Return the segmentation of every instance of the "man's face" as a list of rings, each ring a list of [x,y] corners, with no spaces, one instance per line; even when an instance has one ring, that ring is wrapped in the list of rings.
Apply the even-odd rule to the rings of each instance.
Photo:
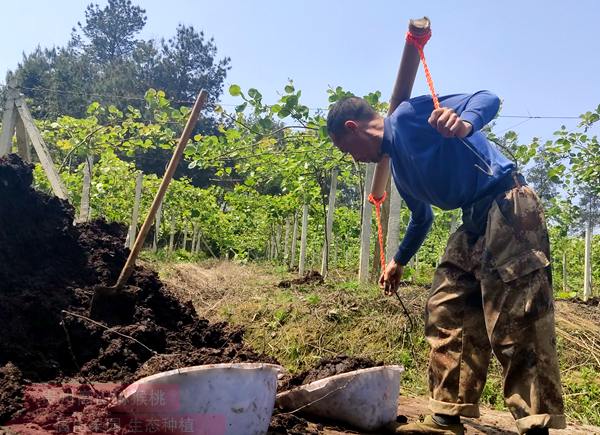
[[[373,138],[367,134],[361,126],[353,121],[346,121],[353,124],[347,125],[342,135],[330,135],[335,146],[343,152],[351,155],[355,161],[362,162],[375,163],[380,161],[382,156],[380,152],[380,146],[375,145]]]

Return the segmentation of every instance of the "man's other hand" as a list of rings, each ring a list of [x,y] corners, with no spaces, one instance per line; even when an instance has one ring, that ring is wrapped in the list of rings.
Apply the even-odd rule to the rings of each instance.
[[[403,273],[403,266],[397,263],[393,260],[391,260],[383,271],[379,280],[379,287],[384,290],[384,294],[387,296],[393,295],[396,292],[401,280]]]
[[[447,108],[439,108],[434,110],[433,110],[428,120],[429,124],[439,132],[443,136],[448,138],[453,137],[463,138],[469,135],[472,129],[472,125],[468,122],[464,121],[455,113],[453,109]]]

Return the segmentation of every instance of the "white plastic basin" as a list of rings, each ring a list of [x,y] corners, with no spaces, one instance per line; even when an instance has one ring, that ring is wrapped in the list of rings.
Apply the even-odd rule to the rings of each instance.
[[[172,434],[234,435],[245,434],[263,434],[267,432],[274,407],[277,384],[277,376],[282,367],[276,365],[263,363],[228,363],[188,367],[164,372],[141,379],[130,385],[119,394],[118,403],[111,409],[127,414],[131,419],[128,424],[129,430],[141,432],[150,431]]]
[[[401,374],[404,370],[403,366],[390,365],[358,370],[325,378],[278,394],[276,401],[277,406],[289,412],[299,410],[303,413],[336,420],[347,423],[359,429],[369,431],[376,430],[387,424],[396,420]]]

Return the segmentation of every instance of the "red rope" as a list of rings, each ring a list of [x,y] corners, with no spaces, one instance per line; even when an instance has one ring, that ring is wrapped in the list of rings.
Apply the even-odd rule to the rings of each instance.
[[[420,58],[423,65],[426,78],[432,97],[435,110],[440,107],[438,98],[435,92],[434,85],[424,54],[423,48],[431,37],[431,30],[429,29],[422,35],[417,36],[408,31],[406,37],[406,41],[416,47],[419,53]],[[368,199],[375,207],[378,230],[378,238],[380,250],[380,259],[382,274],[386,269],[383,236],[383,231],[381,223],[381,207],[387,196],[387,192],[384,191],[384,195],[380,198],[375,198],[371,193],[368,198]]]
[[[408,31],[406,37],[406,41],[410,43],[416,47],[419,53],[420,58],[423,65],[426,78],[433,100],[435,110],[440,107],[438,99],[434,88],[434,84],[432,79],[431,74],[426,61],[423,49],[425,45],[431,37],[431,30],[429,29],[424,35],[417,36]]]
[[[371,193],[368,198],[369,202],[375,205],[376,217],[378,228],[378,237],[380,252],[380,256],[381,268],[382,274],[385,270],[385,257],[383,237],[383,232],[381,222],[381,206],[385,200],[387,196],[387,192],[384,191],[383,197],[376,199]]]

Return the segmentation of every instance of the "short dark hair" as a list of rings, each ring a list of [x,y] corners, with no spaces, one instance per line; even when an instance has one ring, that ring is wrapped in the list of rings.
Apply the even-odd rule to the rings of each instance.
[[[344,131],[344,125],[347,120],[358,120],[362,121],[366,120],[370,120],[376,117],[377,113],[369,104],[365,99],[358,97],[347,97],[337,101],[337,102],[331,106],[327,118],[327,127],[328,133],[338,136],[342,135]]]

